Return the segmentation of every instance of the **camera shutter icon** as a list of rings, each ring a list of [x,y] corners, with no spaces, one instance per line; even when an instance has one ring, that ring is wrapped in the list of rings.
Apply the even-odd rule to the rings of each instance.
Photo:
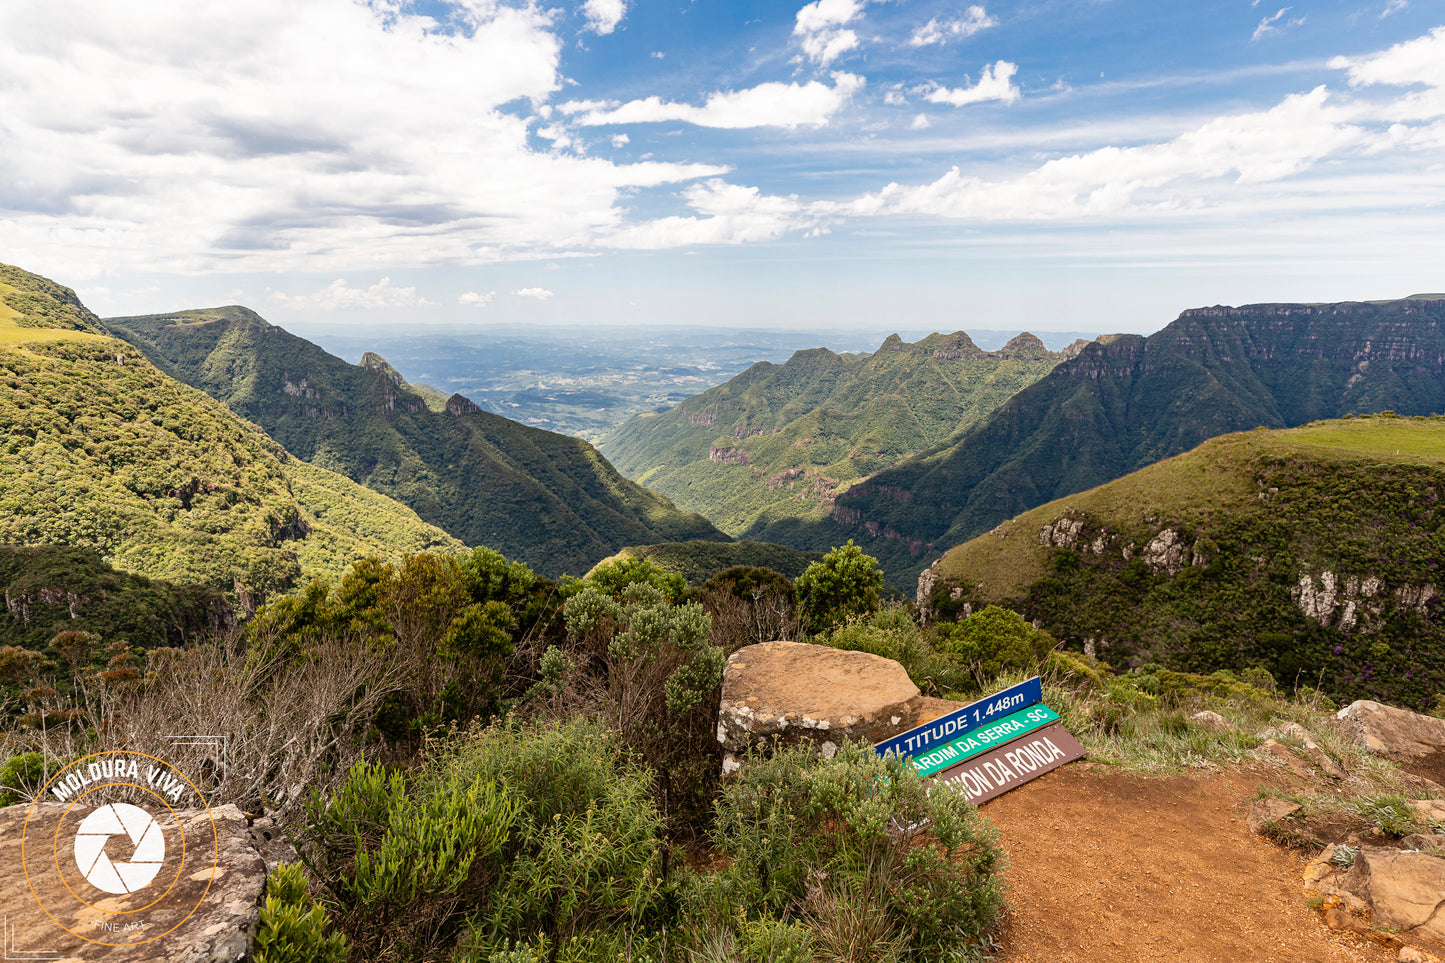
[[[87,816],[78,828],[74,846],[76,864],[88,882],[97,888],[111,894],[132,894],[150,884],[159,873],[165,857],[165,839],[163,831],[152,815],[142,808],[126,803],[115,803],[98,808]],[[135,847],[128,861],[112,861],[105,852],[105,846],[112,836],[126,835]]]

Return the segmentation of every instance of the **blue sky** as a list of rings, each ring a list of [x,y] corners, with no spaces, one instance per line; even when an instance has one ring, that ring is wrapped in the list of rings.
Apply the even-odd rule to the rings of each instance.
[[[1166,3],[1119,0],[984,2],[821,0],[806,4],[607,0],[553,6],[473,0],[258,0],[223,2],[55,0],[0,6],[0,259],[68,283],[100,314],[144,313],[239,301],[282,325],[729,324],[751,327],[1153,331],[1198,304],[1389,298],[1445,287],[1445,4],[1415,0]]]

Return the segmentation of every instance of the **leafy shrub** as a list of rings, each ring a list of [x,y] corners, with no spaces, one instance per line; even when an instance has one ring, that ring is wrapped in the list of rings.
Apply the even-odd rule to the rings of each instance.
[[[607,595],[615,597],[620,596],[628,586],[639,584],[649,585],[661,591],[670,603],[679,601],[688,587],[682,575],[661,568],[648,559],[630,556],[600,563],[589,572],[584,582]]]
[[[969,665],[980,686],[1004,672],[1036,672],[1045,662],[1055,647],[1055,640],[1047,633],[1035,628],[1016,612],[992,604],[960,622],[938,625],[938,646],[942,651],[955,655]]]
[[[709,643],[711,616],[697,603],[671,604],[662,590],[645,581],[626,585],[616,599],[589,585],[565,602],[564,615],[567,630],[581,656],[591,656],[591,674],[581,676],[578,709],[598,713],[642,759],[658,773],[658,800],[665,816],[696,827],[707,819],[720,769],[720,751],[715,737],[717,697],[726,658],[721,649]]]
[[[557,959],[600,959],[608,933],[625,933],[656,912],[664,885],[661,817],[652,801],[651,774],[628,766],[618,742],[596,724],[578,719],[550,726],[508,724],[473,732],[411,776],[375,765],[358,765],[328,805],[314,797],[301,835],[302,853],[328,885],[328,898],[357,953],[367,961],[446,957],[460,944],[468,959],[485,960],[495,954],[517,953],[534,944],[558,949]]]
[[[997,834],[957,792],[930,792],[913,770],[896,756],[881,760],[868,745],[848,745],[829,760],[816,760],[804,746],[781,750],[770,758],[749,758],[738,777],[726,785],[718,807],[714,843],[732,861],[716,883],[726,903],[746,917],[756,914],[780,918],[801,911],[825,947],[867,932],[867,951],[896,951],[901,959],[938,960],[977,940],[993,922],[1002,904],[998,876],[1005,858],[997,843]]]
[[[0,766],[0,806],[10,806],[31,797],[44,783],[46,775],[45,757],[42,752],[30,751],[11,756]]]
[[[255,963],[344,963],[347,953],[346,940],[342,934],[327,934],[331,922],[323,907],[310,904],[306,877],[300,865],[282,863],[267,877],[266,895],[251,956]]]
[[[807,631],[818,632],[840,624],[851,618],[860,617],[878,610],[881,605],[880,593],[883,587],[883,573],[878,567],[876,558],[865,554],[850,539],[844,546],[836,547],[826,553],[822,561],[811,563],[794,583],[799,617]]]
[[[495,783],[443,772],[411,783],[402,772],[359,763],[328,806],[315,796],[308,806],[309,823],[302,835],[311,865],[321,866],[341,913],[340,921],[366,959],[406,958],[453,941],[468,902],[497,885],[501,861],[522,808],[520,799]]]
[[[973,676],[959,660],[935,650],[930,638],[917,624],[905,606],[892,604],[864,619],[852,621],[835,629],[828,636],[816,638],[835,648],[852,651],[863,651],[899,662],[908,673],[911,680],[925,693],[940,695],[973,687]]]

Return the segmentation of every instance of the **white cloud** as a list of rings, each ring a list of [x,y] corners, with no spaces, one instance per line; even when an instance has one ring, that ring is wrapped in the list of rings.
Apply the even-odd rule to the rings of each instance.
[[[725,174],[726,164],[621,163],[532,147],[528,123],[510,104],[541,106],[563,87],[553,16],[534,4],[511,8],[485,0],[452,0],[448,30],[404,4],[347,0],[192,0],[183,4],[147,4],[145,16],[110,0],[49,0],[44,4],[0,3],[0,224],[9,248],[26,252],[29,263],[76,280],[123,272],[348,271],[545,257],[587,246],[622,223],[627,191]],[[197,49],[226,49],[224,64],[195,57]]]
[[[729,128],[824,126],[865,82],[861,76],[836,71],[832,75],[833,87],[814,80],[805,84],[768,82],[746,90],[718,92],[709,95],[702,107],[652,97],[620,104],[614,102],[574,101],[561,104],[558,109],[570,115],[579,115],[575,122],[585,126],[680,121],[704,127]]]
[[[939,21],[936,17],[915,31],[909,41],[910,46],[918,47],[943,43],[951,39],[965,39],[985,30],[998,25],[998,20],[988,14],[982,5],[971,5],[965,12],[964,16],[958,19]]]
[[[474,291],[470,291],[459,295],[458,300],[459,304],[481,307],[485,307],[493,302],[496,296],[496,292],[494,291],[484,294]]]
[[[398,287],[393,285],[389,277],[382,277],[377,283],[365,288],[351,288],[344,279],[336,279],[320,291],[307,295],[291,296],[275,291],[269,293],[272,299],[294,307],[308,307],[326,311],[425,306],[436,303],[416,295],[416,287]]]
[[[1347,70],[1347,81],[1354,87],[1376,85],[1409,86],[1420,84],[1435,88],[1445,88],[1445,26],[1440,26],[1421,37],[1395,45],[1382,52],[1361,58],[1336,57],[1329,63],[1330,68]]]
[[[619,133],[611,136],[610,140],[613,147],[619,149],[627,145],[630,141],[629,136],[625,133]]]
[[[771,240],[793,230],[820,230],[825,214],[820,214],[817,205],[805,205],[795,196],[763,195],[758,188],[729,184],[718,178],[686,188],[682,195],[699,216],[670,216],[622,229],[607,240],[612,247],[636,249],[660,249],[698,244],[735,244]]]
[[[1280,25],[1280,21],[1292,7],[1285,7],[1278,10],[1276,14],[1262,19],[1251,36],[1251,42],[1257,41],[1270,34],[1301,25],[1306,21],[1304,17],[1293,18]]]
[[[581,10],[587,21],[587,28],[601,35],[611,34],[625,17],[627,4],[625,0],[586,0]]]
[[[1015,102],[1021,97],[1021,90],[1011,82],[1018,68],[1016,64],[1000,60],[995,63],[984,67],[977,84],[970,87],[954,88],[936,87],[926,94],[926,99],[933,103],[943,103],[959,106],[995,100],[1008,104]]]
[[[861,17],[865,0],[815,0],[798,10],[793,31],[808,58],[821,65],[826,66],[843,54],[858,47],[859,41],[856,32],[843,26]]]
[[[994,181],[966,174],[957,166],[932,183],[916,186],[891,185],[833,210],[836,215],[909,214],[994,221],[1030,221],[1064,219],[1112,219],[1200,212],[1230,206],[1243,215],[1271,206],[1289,206],[1291,196],[1307,210],[1328,208],[1334,191],[1299,177],[1327,158],[1384,148],[1401,140],[1400,124],[1366,126],[1365,120],[1376,120],[1375,107],[1355,102],[1335,103],[1323,85],[1308,93],[1291,95],[1270,110],[1216,118],[1169,141],[1133,147],[1104,147],[1090,152],[1051,160],[1019,176]],[[1430,57],[1434,50],[1401,46],[1350,66],[1352,75],[1389,77],[1394,84],[1437,75],[1440,69]],[[1356,186],[1355,200],[1368,193],[1371,207],[1381,204],[1380,185]],[[1433,42],[1445,43],[1445,27]]]
[[[922,113],[915,115],[910,124],[910,129],[926,129],[932,125],[927,116]]]
[[[895,84],[892,88],[887,91],[884,96],[884,102],[889,105],[896,106],[906,105],[908,101],[901,88],[901,85]]]
[[[541,301],[549,300],[555,296],[551,290],[539,287],[529,287],[516,290],[511,293],[515,296],[534,299]]]

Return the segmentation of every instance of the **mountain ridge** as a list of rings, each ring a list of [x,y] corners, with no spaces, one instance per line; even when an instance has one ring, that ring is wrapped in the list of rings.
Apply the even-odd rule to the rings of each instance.
[[[1010,399],[985,422],[951,442],[922,453],[839,495],[829,518],[791,535],[775,533],[771,540],[803,546],[855,536],[892,569],[920,570],[938,550],[958,544],[1035,505],[1102,483],[1221,434],[1257,426],[1292,427],[1322,418],[1390,409],[1413,415],[1445,410],[1445,299],[1305,305],[1275,304],[1192,308],[1158,333],[1101,338]]]
[[[219,399],[258,424],[300,458],[339,473],[399,501],[468,544],[483,544],[550,577],[583,570],[627,545],[695,538],[728,539],[703,518],[680,513],[671,503],[623,477],[585,441],[520,424],[485,411],[461,395],[451,395],[438,412],[375,352],[354,366],[244,309],[218,308],[109,319],[104,323],[183,381]]]
[[[729,534],[757,541],[782,542],[771,534],[770,525],[825,517],[837,493],[970,425],[1080,348],[1051,353],[1033,334],[1021,334],[997,351],[981,351],[964,331],[934,333],[911,345],[893,333],[871,354],[838,354],[824,347],[798,350],[784,363],[759,362],[733,378],[664,412],[638,416],[607,437],[601,447],[623,472],[675,500],[682,507],[705,513]]]

